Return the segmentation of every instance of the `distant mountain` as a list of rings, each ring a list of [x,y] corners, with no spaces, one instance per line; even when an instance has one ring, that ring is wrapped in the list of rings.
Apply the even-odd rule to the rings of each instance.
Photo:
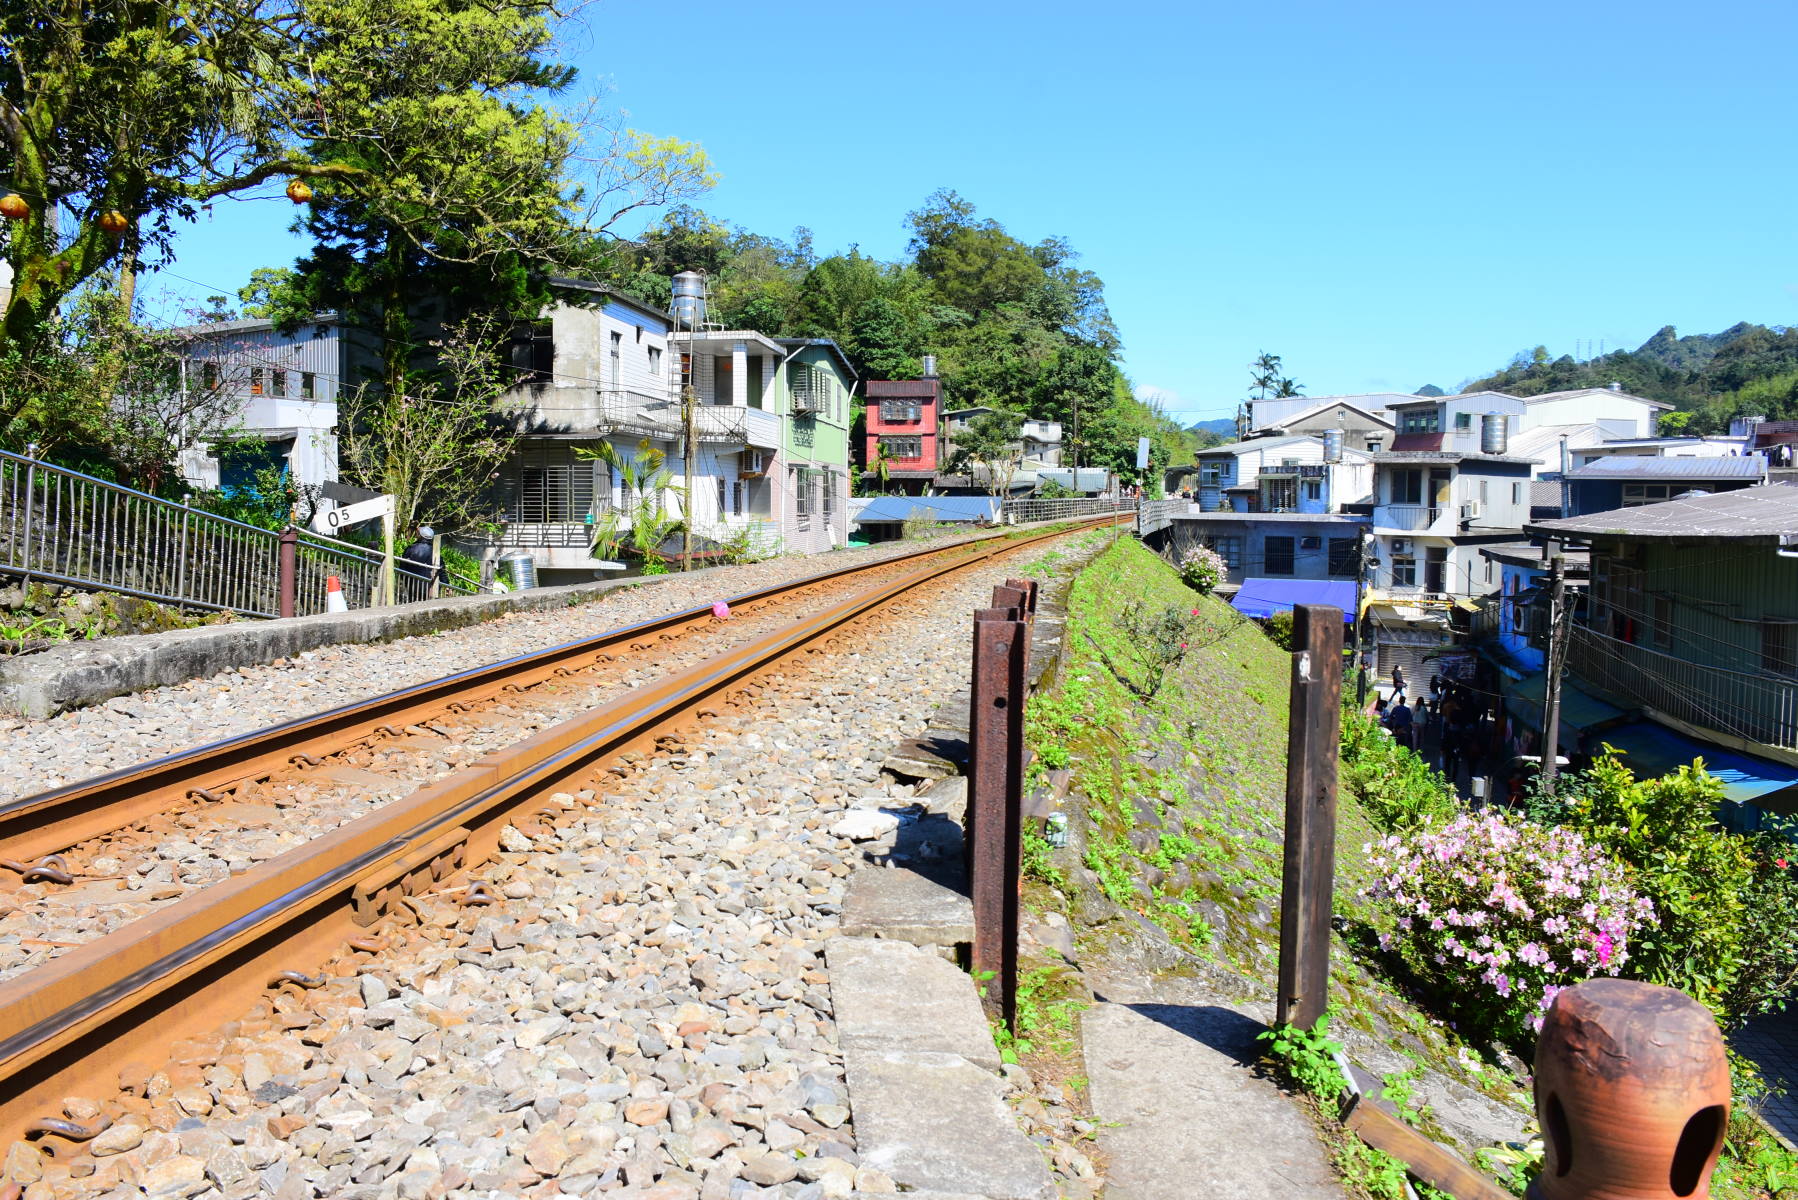
[[[1421,397],[1440,397],[1446,394],[1442,388],[1432,384],[1427,384],[1415,391],[1414,395]]]
[[[1567,355],[1552,359],[1544,347],[1520,353],[1498,371],[1463,385],[1462,391],[1493,390],[1523,396],[1570,389],[1605,387],[1615,383],[1627,392],[1672,404],[1680,411],[1661,417],[1660,429],[1710,434],[1726,432],[1732,417],[1751,413],[1778,419],[1798,419],[1798,329],[1740,322],[1718,333],[1680,336],[1672,325],[1664,326],[1634,351],[1618,351],[1582,362]]]
[[[1220,418],[1214,420],[1199,422],[1187,427],[1187,432],[1200,433],[1209,433],[1221,436],[1233,436],[1236,429],[1236,421],[1232,418]]]

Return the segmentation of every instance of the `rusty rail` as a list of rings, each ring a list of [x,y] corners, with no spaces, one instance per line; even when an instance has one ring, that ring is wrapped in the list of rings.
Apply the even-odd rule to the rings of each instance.
[[[478,703],[508,688],[528,688],[564,671],[589,664],[622,647],[711,625],[713,609],[706,604],[450,675],[365,700],[238,735],[45,792],[0,803],[0,859],[31,861],[161,812],[192,795],[219,797],[242,782],[264,780],[274,773],[375,735],[384,724],[399,729],[441,712],[451,703]],[[796,581],[741,593],[726,600],[733,610],[771,601],[846,578],[937,555],[965,555],[973,545],[1016,536],[1000,532],[964,542],[815,574]],[[1073,523],[1067,529],[1106,523],[1102,520]]]
[[[212,1027],[242,1007],[243,992],[263,989],[301,964],[320,962],[361,937],[385,910],[490,856],[509,817],[535,813],[532,801],[594,772],[624,752],[651,750],[659,737],[714,712],[754,677],[802,654],[816,653],[850,622],[942,576],[1069,531],[1065,528],[1002,541],[964,556],[928,565],[564,722],[344,826],[0,985],[0,1138],[9,1139],[69,1094],[111,1094],[119,1071],[147,1052]]]

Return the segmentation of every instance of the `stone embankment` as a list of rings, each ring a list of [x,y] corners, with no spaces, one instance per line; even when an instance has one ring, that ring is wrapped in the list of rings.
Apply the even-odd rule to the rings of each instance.
[[[4,1177],[27,1185],[26,1200],[160,1196],[205,1200],[598,1195],[648,1200],[804,1200],[894,1192],[901,1185],[875,1155],[844,1062],[869,1043],[843,1036],[849,1012],[836,997],[844,889],[864,845],[832,831],[853,812],[877,813],[916,826],[916,786],[881,774],[888,750],[923,731],[939,699],[967,688],[969,614],[1000,580],[1055,552],[1035,549],[888,608],[880,625],[850,635],[843,648],[766,678],[753,707],[727,710],[692,736],[566,794],[559,828],[532,824],[506,833],[501,854],[477,873],[506,898],[494,908],[460,908],[453,893],[418,900],[414,922],[383,930],[391,945],[327,964],[325,986],[273,996],[207,1038],[121,1066],[122,1095],[68,1098],[70,1117],[114,1116],[89,1156],[49,1161],[27,1142],[7,1148]],[[1044,1162],[1073,1162],[1078,1152],[1022,1078],[994,1073],[993,1051],[969,1040],[987,1117],[1017,1112],[1037,1156],[1031,1178],[1085,1199],[1094,1188]],[[146,743],[183,739],[184,716],[110,714],[107,735],[142,727]],[[276,703],[267,684],[214,707],[218,681],[183,688],[195,711],[232,712],[247,698]],[[407,667],[396,654],[375,691],[398,686]],[[532,627],[533,645],[577,630]],[[595,625],[597,609],[556,615]],[[949,966],[926,953],[919,977]],[[372,660],[401,647],[358,647]]]

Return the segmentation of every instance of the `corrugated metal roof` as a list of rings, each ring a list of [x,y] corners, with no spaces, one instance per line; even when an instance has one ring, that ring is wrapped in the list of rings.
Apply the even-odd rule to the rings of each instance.
[[[1646,455],[1621,455],[1602,458],[1567,472],[1565,478],[1572,481],[1615,480],[1727,480],[1764,478],[1767,461],[1759,456],[1685,457],[1666,457]]]
[[[1602,441],[1602,432],[1595,422],[1538,426],[1510,435],[1508,439],[1507,455],[1532,459],[1552,470],[1559,470],[1561,438],[1567,437],[1569,448]]]
[[[1704,538],[1774,541],[1780,537],[1798,535],[1798,485],[1773,484],[1570,518],[1528,523],[1526,533],[1560,537],[1665,540]]]
[[[916,516],[936,522],[974,522],[994,520],[999,502],[991,497],[969,496],[936,496],[932,497],[877,497],[864,507],[855,520],[860,523],[902,522]]]

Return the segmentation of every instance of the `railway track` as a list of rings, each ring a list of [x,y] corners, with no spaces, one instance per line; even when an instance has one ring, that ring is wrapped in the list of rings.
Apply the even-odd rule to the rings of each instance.
[[[799,656],[824,651],[859,618],[949,574],[1077,529],[1115,522],[1109,517],[1021,537],[1000,537],[827,574],[733,598],[742,609],[818,593],[829,584],[890,576],[755,638],[670,673],[483,757],[268,861],[261,862],[0,984],[0,1131],[41,1137],[52,1149],[78,1145],[98,1128],[65,1119],[58,1107],[63,1096],[116,1094],[120,1067],[154,1048],[223,1024],[246,1007],[245,996],[274,986],[308,986],[309,968],[350,948],[379,952],[370,928],[408,911],[407,898],[448,887],[491,855],[510,821],[552,826],[566,800],[552,801],[602,772],[625,773],[661,740],[720,711],[752,704],[758,677]],[[77,844],[174,804],[212,801],[285,772],[308,769],[345,748],[399,735],[432,718],[566,676],[607,658],[655,651],[712,618],[710,608],[692,609],[217,743],[0,807],[0,853],[20,862]],[[457,893],[471,907],[499,900],[475,879]]]

